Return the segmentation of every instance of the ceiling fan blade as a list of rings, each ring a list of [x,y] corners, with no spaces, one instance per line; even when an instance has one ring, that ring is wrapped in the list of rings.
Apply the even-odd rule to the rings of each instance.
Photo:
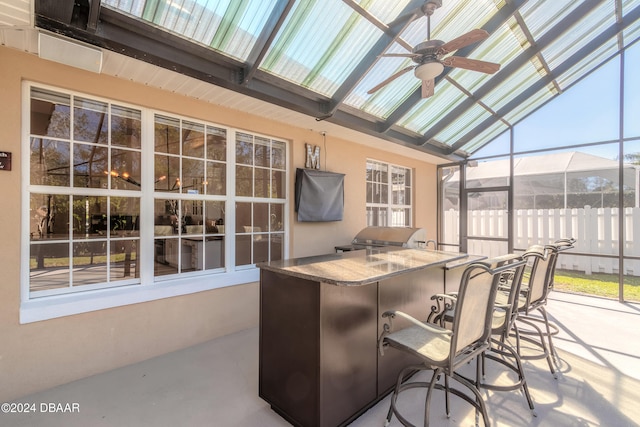
[[[397,78],[409,71],[410,71],[416,67],[413,65],[411,65],[395,73],[377,85],[370,89],[370,90],[366,93],[371,94],[377,91]]]
[[[431,80],[423,80],[422,83],[421,96],[422,98],[426,98],[430,97],[434,95],[434,87],[435,83],[434,79],[429,79]]]
[[[421,56],[420,54],[408,53],[389,53],[387,54],[382,54],[378,56],[383,57],[405,57],[412,58]]]
[[[480,29],[474,29],[442,45],[439,50],[439,54],[446,54],[457,50],[473,43],[486,39],[490,35],[487,31]]]
[[[405,25],[411,22],[415,19],[420,16],[418,12],[420,10],[418,9],[414,10],[414,11],[398,17],[392,21],[387,24],[387,25],[390,29],[399,24],[403,24]]]
[[[441,60],[443,65],[450,67],[454,67],[461,68],[473,71],[477,71],[489,74],[492,74],[496,72],[500,69],[500,64],[478,60],[462,57],[452,56]]]

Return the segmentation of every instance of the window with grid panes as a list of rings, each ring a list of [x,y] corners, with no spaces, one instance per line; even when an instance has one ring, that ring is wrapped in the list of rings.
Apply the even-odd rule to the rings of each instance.
[[[400,166],[373,160],[367,160],[366,173],[366,202],[367,226],[411,226],[412,208],[411,193],[412,189],[411,176],[411,169]]]
[[[235,254],[236,266],[249,265],[264,261],[282,259],[284,252],[284,202],[286,198],[286,148],[283,142],[237,131],[235,145],[236,162],[235,187],[236,200],[235,205]]]
[[[286,142],[200,121],[87,96],[25,82],[25,98],[29,115],[25,144],[30,160],[26,169],[28,202],[23,203],[24,216],[29,222],[23,226],[25,262],[22,284],[27,309],[38,312],[46,301],[66,307],[51,310],[54,314],[28,314],[28,318],[37,320],[86,311],[130,303],[123,291],[162,280],[163,286],[157,293],[152,285],[135,294],[136,302],[258,280],[255,263],[283,258],[286,252]],[[85,292],[116,287],[117,297],[111,299],[110,294]],[[73,298],[83,291],[82,304],[74,305],[58,297]],[[173,282],[180,290],[172,290]],[[42,298],[56,296],[57,300]]]
[[[141,110],[78,96],[32,87],[30,91],[29,150],[30,155],[29,172],[29,278],[28,291],[31,298],[139,283],[139,240],[141,157]]]

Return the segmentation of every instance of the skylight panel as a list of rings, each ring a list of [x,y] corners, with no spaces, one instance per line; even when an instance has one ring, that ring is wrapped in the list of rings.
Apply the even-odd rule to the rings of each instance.
[[[499,135],[506,131],[508,129],[507,125],[500,121],[498,121],[484,130],[477,136],[473,138],[470,142],[461,147],[461,150],[466,152],[471,153],[482,147],[487,143],[491,141]]]
[[[622,8],[623,16],[629,13],[634,9],[639,6],[640,6],[640,0],[623,0],[622,3]]]
[[[278,0],[247,0],[239,1],[223,0],[219,1],[201,0],[104,0],[103,4],[151,23],[167,31],[181,36],[205,46],[212,48],[221,53],[241,61],[246,61],[261,32]]]
[[[434,95],[427,99],[423,99],[412,108],[397,124],[415,132],[421,133],[425,132],[437,123],[453,109],[466,99],[466,95],[455,86],[445,81],[441,81],[435,88]]]
[[[538,91],[516,107],[504,114],[504,119],[513,125],[525,117],[530,113],[558,94],[557,90],[551,83],[542,89]]]
[[[550,44],[549,46],[542,50],[542,54],[552,71],[558,66],[599,35],[604,30],[615,23],[614,2],[605,2],[578,22],[560,37]]]
[[[412,71],[399,78],[387,85],[382,89],[378,91],[363,102],[360,107],[361,110],[378,117],[385,119],[405,100],[417,89],[421,83],[414,77]],[[352,98],[352,95],[344,102],[348,104],[348,100]]]
[[[545,69],[537,69],[532,62],[527,62],[515,72],[504,79],[492,90],[483,98],[483,102],[496,111],[519,95],[546,75]]]
[[[399,17],[411,0],[392,1],[386,0],[356,0],[355,3],[356,3],[381,22],[387,24]]]
[[[640,36],[640,21],[637,21],[627,27],[623,32],[624,47],[628,47],[632,43],[637,40]]]
[[[419,87],[420,82],[414,75],[412,70],[372,94],[366,93],[371,89],[395,73],[409,66],[416,65],[410,58],[380,57],[369,71],[347,97],[344,101],[345,104],[362,110],[377,117],[388,117],[395,107],[404,100]],[[406,52],[397,42],[388,52]]]
[[[561,89],[565,89],[587,74],[614,55],[618,52],[618,43],[617,38],[613,38],[595,51],[589,54],[570,69],[557,78],[557,81]]]
[[[529,1],[525,3],[519,11],[528,31],[529,31],[535,40],[537,40],[575,9],[583,2],[568,0],[548,0],[546,1]]]
[[[294,5],[270,48],[260,68],[265,71],[330,97],[372,47],[381,35],[381,31],[362,16],[343,2],[299,2]]]
[[[141,17],[144,7],[146,0],[103,0],[101,4],[104,6],[110,7],[126,13],[137,17]]]
[[[449,125],[442,131],[435,136],[435,139],[448,145],[452,145],[459,139],[491,116],[487,110],[477,104],[467,110],[465,114]]]

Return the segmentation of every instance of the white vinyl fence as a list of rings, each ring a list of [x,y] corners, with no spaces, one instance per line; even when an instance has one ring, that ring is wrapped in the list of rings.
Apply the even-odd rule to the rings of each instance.
[[[515,210],[514,215],[514,247],[523,249],[535,244],[545,244],[560,238],[571,237],[578,239],[573,251],[594,256],[581,256],[571,255],[571,251],[563,253],[558,260],[558,268],[580,271],[587,273],[618,273],[619,267],[618,258],[604,258],[597,255],[618,256],[620,240],[624,245],[624,256],[636,257],[640,256],[640,208],[623,208],[625,231],[624,239],[619,239],[618,227],[620,218],[618,208],[592,208],[588,207],[578,209],[555,209]],[[499,210],[478,210],[469,212],[469,236],[480,237],[507,237],[507,212]],[[459,242],[458,226],[459,211],[449,210],[444,215],[443,242]],[[495,256],[502,254],[504,242],[478,241],[471,241],[468,248],[468,253]],[[640,260],[626,260],[623,274],[640,276]]]

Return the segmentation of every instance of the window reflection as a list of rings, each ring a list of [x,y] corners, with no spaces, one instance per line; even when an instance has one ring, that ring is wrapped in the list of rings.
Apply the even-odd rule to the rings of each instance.
[[[187,156],[200,158],[204,158],[205,138],[204,125],[188,122],[183,122],[182,127],[182,155]]]
[[[47,137],[51,138],[70,139],[70,96],[37,88],[31,88],[31,102],[30,131],[32,135]]]
[[[70,282],[69,243],[50,243],[48,244],[32,244],[30,248],[30,291],[44,291],[69,287]]]
[[[410,226],[412,221],[411,215],[412,189],[411,170],[403,167],[370,160],[368,160],[366,167],[366,203],[367,226]]]
[[[154,225],[155,243],[155,275],[160,276],[176,274],[184,272],[224,268],[225,264],[224,238],[225,210],[225,201],[218,201],[155,199],[155,221]]]
[[[30,170],[30,183],[33,185],[70,186],[70,142],[31,137]]]
[[[74,118],[73,120],[74,128],[73,140],[78,141],[100,144],[108,144],[108,114],[107,116],[108,107],[106,103],[77,97],[74,100]]]
[[[141,149],[141,115],[140,111],[114,105],[111,105],[111,144],[118,146],[135,149]]]
[[[207,143],[206,151],[207,155],[207,159],[221,161],[226,161],[227,137],[226,130],[210,126],[207,126],[207,135],[206,139]]]
[[[141,153],[138,151],[119,149],[111,149],[111,162],[112,166],[109,174],[111,181],[111,189],[139,190],[141,185]]]
[[[75,187],[94,188],[107,188],[109,172],[108,159],[108,148],[95,145],[83,144],[74,144],[74,165],[73,170]]]
[[[284,205],[277,203],[266,203],[249,202],[245,203],[236,203],[236,266],[248,265],[271,260],[281,259],[283,255],[283,249],[282,245],[284,234]]]
[[[266,260],[284,258],[286,177],[286,143],[265,137],[231,130],[234,146],[228,146],[228,130],[195,121],[155,114],[153,133],[145,137],[154,139],[148,161],[153,155],[153,185],[143,182],[142,115],[139,110],[89,98],[33,88],[31,92],[30,139],[30,209],[29,213],[30,251],[30,287],[33,297],[140,283],[139,263],[141,199],[154,197],[154,270],[156,277],[208,270],[226,271],[225,241],[227,234],[236,238],[236,266],[248,266]],[[232,195],[240,198],[236,230],[226,230],[227,162],[228,153],[235,154],[230,169],[237,187]]]
[[[30,230],[30,236],[32,240],[55,239],[69,239],[69,196],[63,195],[42,194],[32,193],[30,196],[30,211],[31,215]]]
[[[30,291],[50,293],[71,292],[78,286],[104,287],[117,280],[128,280],[136,284],[138,275],[137,256],[140,208],[139,196],[127,197],[106,192],[99,195],[87,195],[85,188],[127,190],[139,193],[141,176],[140,127],[140,111],[82,97],[75,97],[33,87],[31,91],[30,181],[31,185],[59,187],[57,191],[67,194],[54,194],[43,192],[30,192]]]

